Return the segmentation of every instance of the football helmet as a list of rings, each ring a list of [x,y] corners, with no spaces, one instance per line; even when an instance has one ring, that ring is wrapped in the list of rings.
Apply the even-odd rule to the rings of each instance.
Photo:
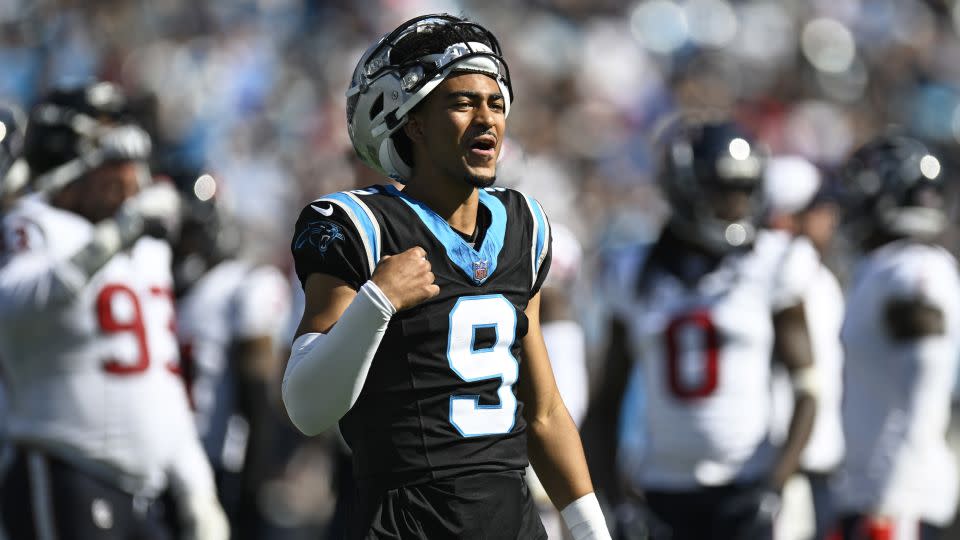
[[[406,123],[409,112],[452,72],[470,72],[488,75],[497,81],[503,95],[507,115],[513,97],[509,72],[497,39],[490,32],[480,25],[449,14],[431,14],[409,20],[381,38],[362,55],[354,71],[347,95],[347,117],[349,136],[360,159],[369,166],[402,183],[411,175],[411,164],[406,162],[399,152],[392,136]]]
[[[32,108],[29,119],[30,127],[25,136],[24,157],[31,171],[30,187],[37,192],[55,192],[104,163],[112,161],[144,161],[149,158],[151,146],[150,136],[131,119],[126,97],[120,89],[111,83],[99,82],[85,86],[57,88],[51,91]],[[144,183],[150,178],[145,174]]]
[[[9,195],[18,191],[24,186],[27,180],[28,172],[25,162],[21,158],[23,143],[24,131],[26,124],[24,113],[15,105],[7,103],[0,103],[0,199],[4,199]]]
[[[181,195],[180,235],[173,243],[173,269],[175,294],[180,296],[211,268],[221,261],[236,255],[240,247],[239,226],[225,207],[222,200],[222,184],[215,176],[191,167],[179,167],[164,171],[173,181]]]
[[[846,220],[854,234],[864,237],[875,231],[892,236],[929,239],[940,234],[947,225],[944,196],[944,177],[940,160],[921,141],[899,134],[878,136],[854,152],[844,166],[841,174],[847,209]]]
[[[753,139],[739,126],[729,121],[710,121],[704,122],[685,120],[676,125],[665,138],[658,180],[662,190],[672,210],[668,226],[678,236],[715,254],[720,254],[751,245],[763,213],[762,183],[766,157],[765,153]],[[734,213],[741,215],[732,216],[720,209],[718,202],[724,200],[723,193],[742,192],[747,200],[747,207]]]

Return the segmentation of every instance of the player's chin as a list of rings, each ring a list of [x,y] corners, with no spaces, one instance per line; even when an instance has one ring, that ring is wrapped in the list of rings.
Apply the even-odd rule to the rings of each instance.
[[[496,180],[496,176],[480,176],[468,174],[465,178],[466,182],[474,187],[479,188],[487,188],[493,186]]]
[[[467,183],[478,188],[484,188],[492,186],[496,180],[496,162],[494,161],[488,165],[480,166],[472,165],[469,163],[465,163],[464,177]]]

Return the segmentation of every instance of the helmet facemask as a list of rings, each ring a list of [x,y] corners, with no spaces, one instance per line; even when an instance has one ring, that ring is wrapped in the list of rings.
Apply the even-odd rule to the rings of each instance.
[[[34,192],[54,193],[106,163],[128,161],[138,162],[141,166],[139,183],[142,188],[150,182],[150,173],[146,164],[151,154],[151,137],[127,116],[124,97],[108,83],[98,83],[84,89],[57,91],[56,97],[41,102],[32,110],[25,149],[25,156],[33,174],[29,186]],[[98,102],[105,90],[110,94]]]
[[[846,217],[848,231],[855,237],[863,239],[877,232],[889,237],[906,237],[929,241],[943,232],[947,225],[947,216],[944,197],[944,180],[939,160],[919,141],[902,136],[885,135],[869,143],[855,153],[843,170],[849,211]]]
[[[669,225],[678,236],[710,253],[720,255],[752,245],[763,213],[762,177],[765,160],[762,153],[745,139],[737,137],[729,140],[729,148],[710,156],[697,156],[698,151],[688,139],[681,137],[672,143],[665,157],[665,166],[660,178],[662,187],[672,209]]]

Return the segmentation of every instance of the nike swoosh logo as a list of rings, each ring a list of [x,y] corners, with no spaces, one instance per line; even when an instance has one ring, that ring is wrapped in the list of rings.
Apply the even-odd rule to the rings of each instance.
[[[333,212],[333,206],[331,205],[325,209],[319,207],[315,205],[311,205],[311,209],[312,208],[323,216],[328,217],[332,216]]]

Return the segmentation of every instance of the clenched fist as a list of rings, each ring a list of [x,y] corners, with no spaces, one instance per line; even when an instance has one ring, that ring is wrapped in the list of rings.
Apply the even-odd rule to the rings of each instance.
[[[373,274],[371,279],[387,297],[398,311],[411,308],[439,294],[439,287],[434,283],[435,277],[431,270],[431,264],[425,259],[426,251],[420,247],[414,247],[396,255],[382,257]]]

